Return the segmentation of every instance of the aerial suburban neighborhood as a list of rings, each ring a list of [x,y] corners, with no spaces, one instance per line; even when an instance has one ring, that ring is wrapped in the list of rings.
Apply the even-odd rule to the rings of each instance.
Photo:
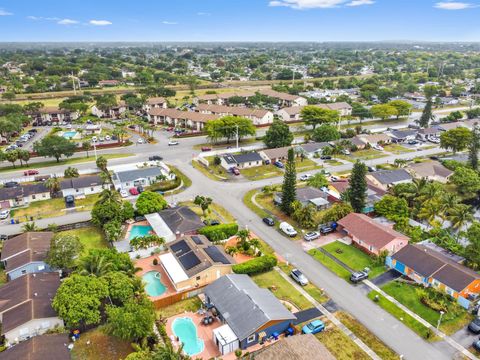
[[[367,360],[415,360],[480,359],[480,41],[477,30],[479,4],[473,1],[283,0],[136,2],[39,2],[3,1],[0,12],[0,360],[235,360]]]

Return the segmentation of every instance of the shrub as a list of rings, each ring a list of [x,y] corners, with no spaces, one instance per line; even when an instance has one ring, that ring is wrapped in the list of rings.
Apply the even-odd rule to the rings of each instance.
[[[223,240],[228,238],[234,235],[238,232],[238,224],[234,223],[227,224],[222,224],[214,226],[206,226],[199,230],[199,233],[207,237],[212,242]]]
[[[153,264],[154,266],[158,265],[158,259],[156,258],[154,259],[153,260]]]
[[[248,274],[250,275],[270,271],[273,267],[277,265],[277,258],[273,255],[267,255],[255,258],[240,264],[234,265],[232,268],[233,272],[239,274]]]

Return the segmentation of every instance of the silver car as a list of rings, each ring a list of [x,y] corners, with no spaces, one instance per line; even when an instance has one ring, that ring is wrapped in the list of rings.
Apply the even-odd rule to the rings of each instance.
[[[313,232],[309,232],[304,235],[304,240],[307,241],[312,241],[320,237],[320,233],[315,231],[311,231]]]
[[[302,286],[304,286],[308,284],[309,283],[307,278],[303,274],[300,270],[296,269],[293,269],[290,274],[293,279]]]

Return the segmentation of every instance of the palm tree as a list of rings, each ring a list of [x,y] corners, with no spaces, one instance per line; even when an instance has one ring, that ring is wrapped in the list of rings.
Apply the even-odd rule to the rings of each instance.
[[[28,222],[30,223],[26,223],[22,226],[22,230],[25,232],[30,232],[37,231],[38,229],[35,223],[36,222]]]
[[[50,191],[50,193],[52,198],[56,197],[56,195],[60,190],[60,183],[59,179],[55,176],[49,178],[45,181],[45,185]]]
[[[77,168],[71,167],[67,167],[64,172],[64,177],[67,178],[75,178],[79,177],[79,173]]]
[[[462,228],[466,223],[473,221],[473,217],[470,206],[463,204],[457,204],[454,208],[450,210],[448,218],[451,223],[453,229],[458,230]]]
[[[80,261],[79,267],[79,271],[80,275],[88,275],[93,276],[100,277],[104,275],[110,271],[112,264],[106,260],[104,256],[98,254],[94,254],[96,255],[86,257]]]
[[[398,168],[403,168],[408,162],[407,160],[403,159],[395,159],[394,161],[394,165]]]
[[[172,345],[169,341],[164,344],[164,346],[160,347],[155,350],[153,355],[152,360],[190,360],[189,356],[183,353],[183,343],[176,351],[173,347]]]
[[[106,158],[102,156],[101,156],[97,158],[96,163],[97,167],[101,170],[104,175],[104,177],[107,181],[109,183],[113,185],[113,182],[112,177],[107,167],[108,163]]]
[[[101,192],[100,197],[98,201],[104,203],[121,203],[121,199],[119,194],[117,191],[110,189],[106,189]]]
[[[239,252],[239,249],[237,247],[233,246],[228,246],[225,250],[225,252],[231,256],[233,256]]]
[[[248,243],[251,238],[251,236],[249,230],[245,229],[241,229],[243,230],[239,230],[236,235],[239,241],[239,245],[242,247],[243,247]]]
[[[436,217],[440,212],[440,205],[435,201],[428,201],[421,207],[417,215],[418,218],[422,219],[427,220],[429,224],[433,223]]]
[[[458,198],[456,194],[449,192],[447,192],[442,196],[441,201],[441,211],[444,217],[449,213],[451,209],[455,208],[458,204]]]

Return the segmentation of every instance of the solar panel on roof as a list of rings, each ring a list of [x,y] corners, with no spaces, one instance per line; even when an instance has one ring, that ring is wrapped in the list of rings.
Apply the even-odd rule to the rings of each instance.
[[[192,240],[196,243],[195,244],[199,245],[203,244],[203,243],[199,237],[197,236],[192,236]]]
[[[185,240],[182,240],[170,246],[171,250],[174,252],[177,257],[182,256],[182,255],[191,251],[191,249],[187,243],[186,244]]]
[[[215,262],[219,262],[225,264],[230,264],[230,262],[226,257],[217,247],[213,246],[208,246],[208,247],[204,249],[208,256]]]
[[[178,259],[184,268],[185,270],[189,270],[194,267],[201,263],[200,259],[198,258],[194,252],[189,252],[184,255],[178,258]]]

